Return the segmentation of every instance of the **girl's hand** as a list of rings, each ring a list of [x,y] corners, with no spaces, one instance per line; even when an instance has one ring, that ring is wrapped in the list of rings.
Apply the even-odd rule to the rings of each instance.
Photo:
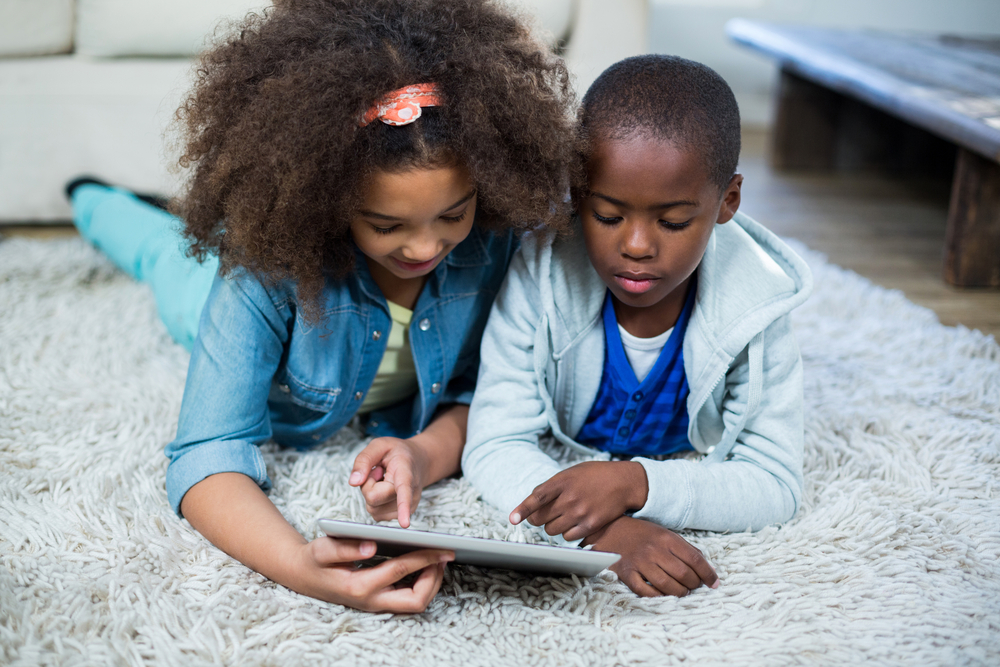
[[[416,441],[387,437],[372,439],[369,444],[356,458],[349,480],[351,486],[360,486],[366,501],[366,509],[376,521],[396,519],[404,529],[410,526],[410,517],[419,502],[422,490],[426,484],[429,463],[424,449]]]
[[[667,595],[682,597],[703,584],[716,589],[719,584],[718,576],[705,559],[701,552],[675,533],[650,522],[629,517],[620,517],[592,536],[585,542],[593,544],[595,550],[618,553],[623,557],[611,568],[632,591],[641,596],[648,597]]]
[[[585,538],[622,516],[626,511],[642,509],[646,502],[649,487],[642,464],[629,461],[599,462],[579,463],[558,473],[534,489],[531,495],[513,510],[508,520],[515,525],[525,520],[535,526],[544,525],[546,533],[553,535],[562,534],[569,541]]]
[[[411,552],[385,561],[371,568],[358,568],[354,562],[375,556],[376,547],[375,542],[348,540],[322,537],[299,546],[297,557],[299,561],[294,569],[296,581],[290,583],[290,587],[303,594],[323,600],[372,612],[418,613],[423,611],[440,588],[446,563],[454,559],[453,551],[423,550]],[[419,575],[410,586],[402,586],[397,582],[419,570]]]

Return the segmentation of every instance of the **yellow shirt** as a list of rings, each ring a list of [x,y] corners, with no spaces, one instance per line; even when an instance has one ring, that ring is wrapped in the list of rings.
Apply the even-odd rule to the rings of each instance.
[[[408,331],[413,312],[392,302],[388,302],[392,325],[385,351],[372,385],[359,409],[359,413],[366,413],[386,407],[401,401],[417,393],[419,387],[409,339]]]

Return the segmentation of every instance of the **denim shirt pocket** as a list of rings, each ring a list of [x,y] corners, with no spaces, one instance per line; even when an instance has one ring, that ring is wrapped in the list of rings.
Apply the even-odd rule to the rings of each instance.
[[[318,412],[327,413],[333,409],[338,398],[342,392],[341,387],[321,387],[310,384],[299,378],[286,366],[280,374],[278,387],[294,404]]]

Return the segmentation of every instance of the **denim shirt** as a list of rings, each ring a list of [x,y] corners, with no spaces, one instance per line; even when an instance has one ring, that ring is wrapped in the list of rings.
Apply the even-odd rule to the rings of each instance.
[[[239,472],[249,476],[266,492],[271,485],[258,445],[269,439],[301,450],[317,445],[346,425],[359,409],[381,363],[392,324],[386,300],[370,274],[363,256],[358,252],[355,271],[343,280],[328,279],[321,296],[322,316],[319,323],[308,323],[299,309],[291,281],[267,287],[244,271],[226,278],[217,276],[203,311],[190,362],[176,437],[165,449],[169,462],[166,478],[168,501],[179,515],[181,499],[191,487],[214,473]],[[431,272],[414,308],[409,335],[420,390],[413,398],[369,415],[367,435],[409,437],[425,428],[441,404],[470,403],[478,371],[480,341],[492,303],[518,244],[512,233],[489,234],[476,228]]]

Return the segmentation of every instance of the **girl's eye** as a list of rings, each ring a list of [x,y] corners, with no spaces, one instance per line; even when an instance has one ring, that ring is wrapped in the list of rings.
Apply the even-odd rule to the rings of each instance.
[[[660,224],[664,227],[670,230],[679,230],[683,229],[687,227],[691,224],[691,220],[681,223],[677,223],[669,222],[664,220],[660,220]]]
[[[390,227],[386,228],[382,227],[379,227],[372,225],[373,230],[378,234],[390,234],[395,230],[397,226]]]
[[[620,217],[607,217],[600,215],[595,211],[592,211],[592,215],[596,221],[600,222],[604,224],[614,224],[622,220]]]
[[[466,217],[468,211],[467,208],[465,212],[464,210],[460,215],[454,216],[441,216],[441,219],[447,222],[451,223],[455,223],[460,222]]]

